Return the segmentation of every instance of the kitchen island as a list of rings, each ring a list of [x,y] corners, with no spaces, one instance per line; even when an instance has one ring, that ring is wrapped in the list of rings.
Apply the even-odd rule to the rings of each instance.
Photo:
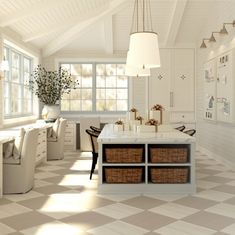
[[[115,132],[112,124],[108,124],[104,128],[98,138],[99,150],[99,157],[98,163],[99,167],[98,174],[98,193],[163,193],[187,193],[191,194],[195,193],[195,164],[194,160],[195,144],[195,138],[169,127],[159,127],[159,132],[147,133],[139,133],[131,131],[127,131]]]

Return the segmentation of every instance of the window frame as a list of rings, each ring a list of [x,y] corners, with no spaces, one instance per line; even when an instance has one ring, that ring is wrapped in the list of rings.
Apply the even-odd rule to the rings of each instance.
[[[28,59],[30,64],[29,69],[29,73],[30,77],[33,71],[33,62],[34,62],[33,58],[22,52],[16,49],[15,48],[4,43],[3,46],[3,50],[7,49],[7,54],[9,65],[9,71],[7,71],[8,75],[8,80],[6,81],[4,77],[4,82],[3,86],[5,90],[5,82],[7,82],[9,86],[8,90],[9,94],[8,101],[9,108],[10,106],[9,114],[5,114],[5,108],[4,106],[3,112],[4,119],[9,120],[7,119],[11,119],[23,117],[28,117],[33,115],[33,100],[34,102],[33,95],[33,91],[30,91],[31,95],[31,105],[30,103],[31,108],[31,112],[23,112],[24,108],[24,88],[26,85],[24,79],[24,72],[25,74],[24,65],[24,59]],[[12,96],[11,89],[12,85],[16,84],[20,86],[21,97],[20,100],[21,100],[20,104],[21,108],[21,112],[16,114],[12,113],[11,109],[12,101]],[[19,81],[21,82],[17,83],[12,81],[12,52],[19,55]],[[5,107],[5,96],[4,92],[3,91],[3,102]],[[20,98],[16,99],[19,100],[19,99]]]
[[[59,62],[59,67],[63,64],[92,64],[92,111],[74,111],[68,110],[70,111],[61,110],[61,114],[81,114],[90,115],[88,114],[110,115],[110,116],[115,114],[121,115],[125,114],[128,110],[128,109],[130,102],[130,79],[128,79],[128,77],[129,76],[123,75],[127,77],[127,109],[126,111],[97,111],[96,108],[96,90],[98,89],[96,85],[96,75],[97,77],[96,70],[96,65],[99,64],[125,64],[125,62],[123,61],[114,61],[110,62],[104,61],[85,61],[87,62],[80,61],[76,61],[70,62],[66,61],[63,61]],[[60,110],[61,108],[61,101],[60,103]],[[106,89],[106,88],[107,87],[103,88]],[[115,87],[116,89],[118,88],[116,87]]]

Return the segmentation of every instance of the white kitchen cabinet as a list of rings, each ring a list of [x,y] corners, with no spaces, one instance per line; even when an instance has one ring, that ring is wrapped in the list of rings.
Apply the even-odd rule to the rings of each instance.
[[[76,122],[72,121],[67,121],[66,125],[65,134],[64,146],[65,150],[76,150]]]
[[[161,63],[161,67],[151,71],[151,76],[149,80],[149,109],[155,104],[161,104],[166,110],[170,112],[171,122],[190,122],[194,121],[195,99],[195,89],[194,74],[195,64],[194,53],[194,49],[160,49]]]

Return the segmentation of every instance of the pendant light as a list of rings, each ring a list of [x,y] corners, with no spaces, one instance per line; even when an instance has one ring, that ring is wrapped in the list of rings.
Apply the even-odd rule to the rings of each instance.
[[[150,76],[150,69],[148,68],[142,69],[144,68],[138,68],[131,66],[129,60],[132,60],[132,56],[128,50],[127,57],[127,58],[125,70],[125,75],[133,77],[143,77]]]
[[[132,56],[127,60],[128,62],[127,66],[132,67],[145,69],[146,68],[153,68],[160,67],[160,58],[158,40],[158,34],[153,31],[152,24],[150,4],[150,0],[135,0],[132,23],[130,38],[129,48],[129,52],[130,52],[128,56]]]

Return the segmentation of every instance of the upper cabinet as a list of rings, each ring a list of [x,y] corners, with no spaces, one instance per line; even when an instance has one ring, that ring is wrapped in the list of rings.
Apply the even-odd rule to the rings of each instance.
[[[161,63],[161,67],[156,69],[152,69],[151,76],[149,82],[149,104],[150,108],[157,103],[162,105],[168,110],[173,112],[171,113],[177,112],[177,119],[185,118],[185,114],[180,115],[178,112],[194,112],[194,100],[195,95],[194,74],[195,64],[194,53],[194,49],[160,49]],[[193,116],[191,114],[190,118]]]

